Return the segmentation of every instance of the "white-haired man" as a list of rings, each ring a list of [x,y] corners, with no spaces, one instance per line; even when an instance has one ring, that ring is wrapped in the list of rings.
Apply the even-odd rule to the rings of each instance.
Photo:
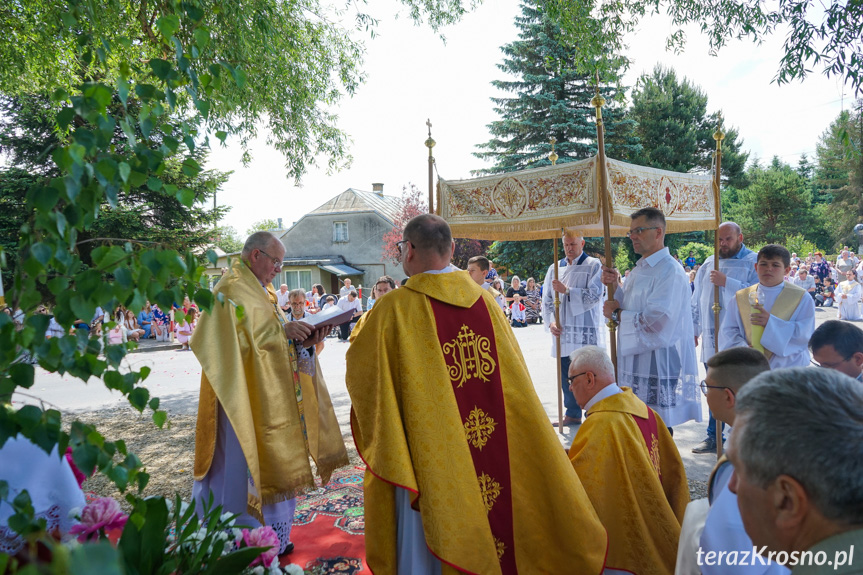
[[[691,302],[695,340],[697,346],[699,336],[703,336],[701,342],[701,362],[705,364],[715,352],[717,327],[713,310],[715,287],[719,288],[719,301],[720,306],[719,325],[721,327],[729,301],[734,298],[737,291],[759,283],[758,277],[755,267],[757,254],[743,244],[743,235],[740,226],[733,222],[723,222],[717,230],[719,242],[719,270],[714,270],[714,255],[709,256],[696,274]],[[707,437],[703,442],[692,449],[694,453],[716,453],[716,421],[712,412],[709,412],[709,420],[706,433]]]
[[[568,378],[573,394],[588,416],[575,437],[569,452],[569,457],[609,535],[609,547],[606,569],[642,575],[673,573],[681,524],[689,497],[688,482],[678,450],[662,419],[628,388],[621,388],[615,383],[614,368],[605,350],[595,346],[586,346],[572,352]]]
[[[754,545],[775,562],[788,564],[794,575],[812,575],[829,572],[844,575],[863,573],[860,551],[863,543],[863,387],[855,380],[833,369],[789,368],[763,373],[746,385],[736,397],[734,430],[728,442],[728,457],[735,468],[728,487],[736,493],[743,524]]]
[[[563,392],[565,411],[563,425],[576,425],[582,422],[582,410],[569,388],[567,377],[569,366],[569,355],[578,348],[589,345],[606,346],[606,328],[602,316],[602,304],[605,294],[601,276],[601,262],[583,252],[585,241],[576,230],[565,230],[562,242],[565,257],[558,262],[559,280],[554,279],[554,265],[550,266],[544,281],[542,310],[544,322],[553,336],[551,351],[552,357],[556,357],[556,343],[554,338],[560,337],[561,353],[561,385]],[[560,299],[559,324],[555,322],[554,307],[555,292]]]
[[[249,525],[267,524],[275,530],[280,540],[279,554],[293,551],[290,535],[296,503],[295,494],[316,486],[309,456],[313,457],[320,480],[325,484],[333,470],[348,463],[347,454],[327,390],[321,379],[306,380],[299,361],[300,348],[311,348],[329,334],[329,327],[314,331],[305,321],[289,322],[279,306],[271,282],[281,269],[286,247],[270,232],[257,232],[248,238],[241,253],[213,291],[223,296],[200,318],[190,344],[201,365],[202,373],[196,432],[193,495],[199,514],[210,497],[227,512],[239,514],[238,523]],[[240,318],[234,310],[240,304],[246,312]]]

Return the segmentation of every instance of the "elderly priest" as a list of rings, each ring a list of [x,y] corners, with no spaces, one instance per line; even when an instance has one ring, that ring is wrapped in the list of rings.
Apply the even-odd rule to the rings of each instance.
[[[569,381],[573,393],[587,415],[570,448],[569,458],[609,535],[609,551],[606,565],[608,572],[632,573],[637,575],[670,574],[674,572],[680,528],[689,496],[687,479],[678,450],[662,419],[628,388],[619,388],[615,382],[613,365],[605,351],[597,346],[587,346],[574,351],[570,358]]]

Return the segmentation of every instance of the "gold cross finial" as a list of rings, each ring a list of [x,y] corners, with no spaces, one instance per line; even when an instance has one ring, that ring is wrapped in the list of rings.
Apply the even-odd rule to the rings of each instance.
[[[428,134],[430,138],[431,136],[431,132],[432,122],[431,124],[430,119],[431,118],[427,119],[426,125],[428,126]]]
[[[432,139],[431,134],[431,128],[432,124],[428,118],[426,124],[428,127],[428,138],[424,144],[429,148],[429,156],[431,157],[432,152],[432,148],[435,146],[436,142]]]
[[[555,150],[555,144],[557,140],[553,135],[550,139],[550,144],[551,142],[552,149],[548,157],[552,164],[552,165],[556,165],[556,161],[557,161],[559,157]]]

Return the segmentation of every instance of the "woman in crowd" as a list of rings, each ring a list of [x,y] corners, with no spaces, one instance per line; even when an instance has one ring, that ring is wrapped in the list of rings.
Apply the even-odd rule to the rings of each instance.
[[[844,320],[851,320],[856,321],[862,319],[860,309],[860,301],[863,294],[863,289],[857,279],[855,270],[849,270],[846,274],[846,281],[841,282],[835,291],[838,304],[838,318]]]
[[[161,311],[157,304],[153,304],[151,307],[154,319],[152,325],[153,332],[155,336],[156,341],[170,341],[170,318],[168,315]]]
[[[321,284],[315,284],[312,288],[311,292],[310,305],[310,311],[315,312],[321,309],[323,303],[320,301],[326,292]]]
[[[107,337],[109,345],[117,345],[125,343],[128,341],[127,330],[125,326],[125,321],[124,314],[121,308],[118,308],[114,313],[113,317],[114,327],[108,330],[106,337]]]
[[[513,295],[518,293],[522,300],[527,297],[526,291],[520,280],[518,276],[513,276],[511,283],[511,287],[507,289],[506,294],[506,300],[510,305],[512,301],[514,301]]]
[[[175,329],[177,341],[181,344],[181,351],[190,350],[189,343],[196,324],[197,314],[197,309],[191,307],[188,314],[189,318],[188,322],[185,316],[176,319]]]
[[[151,304],[148,300],[138,316],[138,324],[145,332],[143,336],[146,340],[153,336],[153,325],[154,317]]]
[[[501,308],[505,313],[508,311],[506,301],[504,295],[504,291],[502,287],[502,283],[500,279],[495,279],[492,283],[492,288],[496,290],[499,295],[495,298]]]
[[[124,326],[126,330],[126,336],[128,340],[138,342],[145,333],[145,330],[141,328],[138,324],[133,311],[129,310],[126,310],[125,315]]]
[[[694,292],[694,283],[697,272],[693,270],[688,273],[691,292],[695,293]]]
[[[539,287],[536,283],[535,279],[532,277],[527,280],[527,286],[525,290],[526,297],[522,302],[526,308],[525,311],[526,323],[530,324],[537,323],[541,323],[541,296]]]

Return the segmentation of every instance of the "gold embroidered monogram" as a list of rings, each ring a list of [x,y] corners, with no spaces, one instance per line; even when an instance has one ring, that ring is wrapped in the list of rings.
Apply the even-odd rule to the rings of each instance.
[[[652,465],[656,472],[661,478],[660,459],[660,455],[658,438],[654,435],[651,436],[652,439],[651,446],[649,450],[649,457]]]
[[[506,549],[506,545],[502,541],[496,537],[494,537],[495,547],[496,545],[496,550],[499,561],[501,560],[503,556]]]
[[[488,513],[492,508],[496,500],[501,495],[501,487],[499,483],[485,473],[478,477],[479,484],[484,504]]]
[[[473,378],[488,382],[488,376],[494,372],[496,364],[490,353],[491,345],[489,338],[475,334],[467,325],[463,325],[457,337],[442,346],[451,380],[460,388],[469,379]]]
[[[467,441],[476,448],[481,451],[488,441],[496,426],[496,422],[482,410],[475,406],[464,423],[464,428]]]

